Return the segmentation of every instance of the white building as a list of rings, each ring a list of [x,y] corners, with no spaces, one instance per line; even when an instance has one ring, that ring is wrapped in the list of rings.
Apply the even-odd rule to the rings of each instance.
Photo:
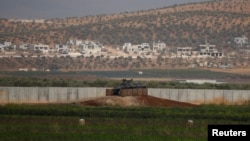
[[[225,82],[214,80],[202,80],[204,79],[199,80],[193,79],[195,80],[177,80],[177,82],[183,83],[187,83],[202,84],[208,83],[215,84],[221,84],[225,83]]]
[[[139,45],[132,45],[128,47],[127,46],[127,51],[130,53],[138,53],[139,54],[144,53],[151,52],[150,46],[149,43],[143,43]]]
[[[2,44],[0,44],[0,52],[4,52],[4,45]]]
[[[2,44],[0,44],[0,52],[4,52],[5,49],[3,48],[7,48],[12,46],[12,43],[10,42],[5,42]]]
[[[81,43],[79,47],[82,54],[89,54],[87,55],[92,54],[100,54],[103,47],[103,45],[99,43],[97,43],[93,41],[86,41],[82,43],[82,45]]]
[[[223,54],[221,53],[223,52],[219,52],[216,47],[215,45],[212,45],[208,43],[207,43],[203,45],[200,45],[200,54],[198,54],[202,57],[222,57]]]
[[[192,54],[192,47],[178,47],[177,50],[177,56],[183,56],[181,55],[191,56]]]
[[[234,38],[234,42],[241,47],[243,47],[243,46],[248,44],[248,38],[245,36],[241,36],[243,37],[238,37]]]
[[[68,43],[70,45],[76,46],[80,46],[83,42],[82,40],[72,39],[74,40],[69,40]]]
[[[23,71],[27,72],[29,70],[26,68],[19,68],[19,71]]]
[[[76,46],[80,46],[83,42],[82,40],[75,40],[75,44]]]
[[[161,51],[165,49],[166,49],[166,43],[159,41],[155,42],[153,42],[153,51],[157,52],[155,51]]]
[[[66,45],[55,45],[55,50],[58,52],[63,54],[67,54],[68,52],[68,46]]]
[[[13,44],[10,42],[4,42],[4,46],[7,47],[9,47]]]
[[[38,44],[39,45],[35,45],[34,44],[33,49],[35,52],[38,51],[42,52],[43,53],[48,53],[49,51],[49,46],[48,45]]]
[[[19,44],[19,49],[27,50],[29,47],[29,45],[27,44],[21,44],[20,46]]]
[[[121,49],[126,50],[132,46],[132,45],[129,41],[128,43],[124,43],[123,48]]]

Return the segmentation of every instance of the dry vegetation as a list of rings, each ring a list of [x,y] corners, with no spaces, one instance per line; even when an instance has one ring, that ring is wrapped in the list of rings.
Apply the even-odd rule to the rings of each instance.
[[[110,70],[114,69],[117,70],[121,69],[122,70],[140,68],[162,67],[168,66],[169,65],[176,66],[175,61],[172,63],[168,60],[167,59],[163,65],[160,59],[159,62],[149,58],[147,59],[143,59],[139,57],[137,59],[133,59],[130,57],[120,57],[113,59],[101,57],[79,57],[75,58],[67,57],[59,57],[61,58],[56,57],[50,58],[44,57],[32,58],[28,57],[14,58],[1,58],[0,61],[1,66],[0,70],[9,71],[16,71],[20,68],[28,68],[30,71],[32,68],[36,68],[38,70],[44,70],[48,69],[52,70],[71,71],[93,70]]]
[[[249,30],[250,20],[249,16],[250,12],[250,0],[222,0],[220,1],[214,1],[182,5],[129,13],[128,12],[119,14],[91,16],[79,18],[74,17],[63,19],[51,19],[46,21],[46,23],[34,23],[10,22],[4,19],[0,20],[0,41],[11,41],[14,43],[43,43],[48,44],[63,43],[71,38],[98,40],[104,44],[115,45],[120,45],[126,42],[139,43],[147,41],[160,40],[166,42],[169,46],[174,45],[195,45],[203,42],[206,38],[222,46],[223,42],[232,40],[236,36],[244,34],[249,37]]]
[[[186,68],[190,68],[194,64],[198,65],[201,62],[206,62],[209,64],[224,64],[224,61],[234,65],[234,67],[243,68],[249,68],[249,62],[241,58],[235,58],[234,61],[227,59],[219,59],[217,58],[205,60],[206,59],[200,60],[195,59],[169,58],[163,58],[159,57],[156,59],[138,57],[134,60],[131,56],[127,57],[118,57],[113,59],[100,56],[96,57],[90,56],[92,57],[83,57],[81,56],[74,58],[67,56],[65,57],[39,57],[35,58],[29,57],[19,57],[21,58],[10,57],[0,58],[0,65],[1,63],[0,71],[17,71],[21,68],[26,68],[30,70],[35,69],[39,71],[46,71],[47,69],[52,70],[69,71],[73,71],[96,70],[94,71],[103,70],[118,70],[141,69],[147,69],[154,68],[163,69],[168,68],[175,69]],[[226,72],[233,69],[227,69]],[[221,68],[220,71],[224,71]],[[237,73],[243,73],[242,71]],[[244,61],[246,63],[241,63]],[[248,72],[249,75],[249,70]]]
[[[16,22],[5,19],[0,19],[0,43],[6,41],[10,41],[14,44],[28,43],[35,44],[39,43],[50,44],[52,48],[54,44],[61,44],[72,38],[95,40],[99,41],[105,45],[112,52],[112,46],[116,47],[126,42],[130,42],[134,44],[145,42],[151,43],[154,40],[160,40],[166,43],[168,47],[187,46],[191,46],[195,47],[204,43],[206,38],[210,43],[215,44],[228,56],[230,56],[229,52],[240,53],[234,48],[235,44],[226,44],[230,41],[232,42],[233,38],[243,35],[250,37],[250,0],[218,0],[199,3],[188,4],[136,12],[128,12],[111,15],[104,15],[81,17],[72,17],[64,19],[54,19],[46,20],[45,23],[29,22]],[[92,57],[87,58],[83,57],[72,58],[68,57],[52,58],[41,57],[35,58],[28,57],[14,58],[1,58],[0,61],[1,66],[0,70],[9,71],[17,70],[21,68],[44,70],[46,69],[68,71],[74,70],[78,71],[85,70],[109,70],[114,69],[119,70],[141,68],[186,68],[193,64],[197,65],[201,62],[206,62],[209,64],[221,64],[227,62],[238,68],[248,68],[250,63],[246,57],[248,54],[244,53],[235,57],[234,60],[230,59],[210,59],[198,61],[194,59],[189,60],[180,58],[168,59],[164,59],[159,56],[157,59],[144,59],[140,58],[134,59],[130,57],[121,57],[112,59],[101,56],[96,58]],[[241,71],[236,73],[243,73]],[[249,74],[249,71],[245,73]]]

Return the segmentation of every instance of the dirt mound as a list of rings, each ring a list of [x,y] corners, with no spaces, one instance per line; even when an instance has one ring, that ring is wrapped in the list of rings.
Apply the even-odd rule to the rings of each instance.
[[[193,104],[181,102],[164,99],[154,97],[150,96],[129,96],[125,97],[113,96],[107,96],[105,97],[97,98],[89,100],[87,100],[77,103],[78,104],[88,106],[149,106],[168,107],[193,107],[198,106]]]

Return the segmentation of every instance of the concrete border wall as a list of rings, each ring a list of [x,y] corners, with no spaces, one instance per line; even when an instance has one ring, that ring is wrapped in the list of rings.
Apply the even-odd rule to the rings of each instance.
[[[250,102],[250,90],[223,90],[203,89],[159,89],[149,88],[148,91],[148,95],[156,97],[168,99],[182,102],[186,102],[196,104],[220,104],[235,105],[239,105],[244,104]]]
[[[83,99],[90,98],[102,97],[106,96],[106,88],[85,87],[84,88],[64,87],[0,87],[0,103],[45,103],[60,102],[75,101]]]
[[[106,96],[106,88],[88,87],[82,87],[78,88],[72,87],[0,87],[0,104],[3,103],[39,103],[62,102],[75,101],[88,98],[102,97]],[[224,90],[202,89],[168,89],[158,88],[160,89],[152,88],[148,88],[148,95],[165,99],[168,99],[182,102],[186,102],[196,104],[231,104],[235,105],[239,104],[243,104],[250,101],[250,90]]]

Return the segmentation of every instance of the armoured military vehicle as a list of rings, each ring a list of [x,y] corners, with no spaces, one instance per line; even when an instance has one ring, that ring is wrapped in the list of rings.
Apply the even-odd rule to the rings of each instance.
[[[122,81],[119,86],[115,87],[112,89],[107,89],[106,91],[106,95],[109,96],[115,96],[113,95],[120,96],[138,96],[147,95],[147,87],[138,82],[136,84],[133,80],[133,79],[128,80],[126,79],[122,79]]]

